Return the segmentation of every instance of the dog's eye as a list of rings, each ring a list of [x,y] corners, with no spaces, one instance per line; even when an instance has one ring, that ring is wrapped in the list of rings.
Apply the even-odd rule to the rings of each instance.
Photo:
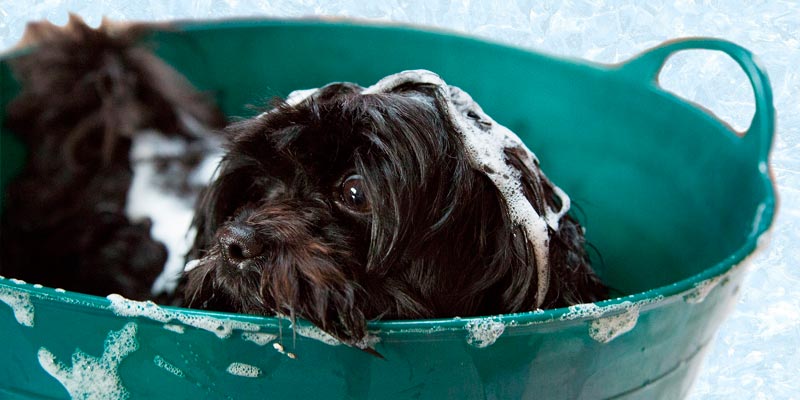
[[[358,175],[351,175],[342,182],[341,189],[341,200],[344,205],[350,209],[357,212],[366,212],[370,210],[370,205],[366,191],[366,185],[362,176]]]

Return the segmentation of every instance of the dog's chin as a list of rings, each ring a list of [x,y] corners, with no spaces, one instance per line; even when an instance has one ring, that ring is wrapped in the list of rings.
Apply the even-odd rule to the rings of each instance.
[[[193,291],[186,293],[187,307],[251,314],[288,316],[293,322],[298,317],[302,317],[330,334],[341,342],[352,345],[363,343],[366,333],[366,316],[358,304],[362,290],[358,284],[346,277],[332,260],[312,256],[314,260],[307,259],[309,255],[298,257],[296,251],[249,260],[241,265],[231,265],[216,248],[199,261],[196,267],[185,273],[186,285]]]

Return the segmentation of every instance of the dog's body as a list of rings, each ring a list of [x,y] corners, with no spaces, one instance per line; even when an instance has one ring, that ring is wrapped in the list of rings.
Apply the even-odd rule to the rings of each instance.
[[[8,105],[5,125],[25,143],[29,156],[22,173],[7,187],[1,227],[2,241],[0,273],[40,284],[100,295],[118,293],[134,299],[150,299],[155,292],[168,290],[183,269],[183,257],[189,246],[175,246],[186,233],[193,214],[194,198],[207,180],[198,186],[190,170],[204,162],[211,134],[198,127],[220,127],[224,122],[222,114],[173,70],[137,42],[150,27],[105,25],[91,29],[73,16],[67,26],[61,28],[45,22],[29,24],[24,42],[34,48],[11,62],[13,70],[22,87],[20,94]],[[184,213],[185,226],[176,233],[162,227],[174,224],[176,213]],[[182,205],[169,208],[170,222],[155,217],[172,204]],[[172,268],[163,272],[165,263]],[[157,287],[152,285],[160,274]]]
[[[533,155],[506,129],[489,119],[464,92],[444,84],[436,75],[423,71],[411,71],[385,79],[367,90],[353,84],[331,84],[319,90],[299,92],[271,111],[228,128],[229,146],[218,175],[203,198],[196,216],[197,237],[184,284],[188,306],[258,314],[280,314],[306,318],[338,339],[353,346],[363,342],[367,320],[429,318],[511,313],[594,301],[605,298],[607,291],[590,269],[581,226],[565,213],[570,200],[544,177]]]

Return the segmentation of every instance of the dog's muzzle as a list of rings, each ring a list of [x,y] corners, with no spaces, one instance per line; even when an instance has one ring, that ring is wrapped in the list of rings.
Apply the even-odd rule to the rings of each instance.
[[[228,265],[243,269],[249,261],[263,254],[264,247],[253,228],[244,224],[239,223],[225,226],[220,231],[218,235],[218,242],[224,258]]]

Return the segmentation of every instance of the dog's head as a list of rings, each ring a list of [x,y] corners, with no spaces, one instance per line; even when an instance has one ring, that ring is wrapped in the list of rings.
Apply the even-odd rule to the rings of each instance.
[[[280,314],[305,318],[343,342],[355,345],[366,335],[366,320],[464,316],[516,312],[596,300],[604,296],[605,290],[588,267],[581,226],[563,213],[569,202],[542,174],[530,152],[509,142],[501,146],[503,169],[480,161],[474,142],[464,132],[473,128],[488,135],[495,124],[460,90],[443,85],[433,73],[412,80],[415,72],[396,76],[367,89],[343,82],[293,96],[261,116],[229,126],[229,148],[215,179],[202,198],[195,222],[197,236],[191,256],[194,260],[185,275],[185,296],[188,306],[258,314]],[[540,219],[528,222],[509,191],[515,184]]]

